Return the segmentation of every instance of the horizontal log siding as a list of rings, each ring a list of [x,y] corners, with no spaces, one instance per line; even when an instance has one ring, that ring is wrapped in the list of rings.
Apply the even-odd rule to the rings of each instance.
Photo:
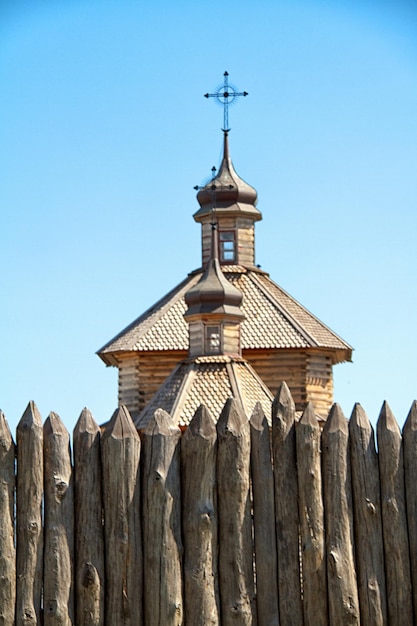
[[[255,243],[254,223],[251,219],[245,218],[225,218],[218,215],[218,231],[225,231],[229,230],[235,232],[236,256],[234,263],[242,265],[246,265],[253,266],[255,261],[254,257],[255,251],[254,247]],[[203,266],[206,266],[211,257],[211,217],[207,222],[202,224],[202,258]]]
[[[333,381],[332,364],[330,356],[317,354],[307,354],[306,385],[306,393],[309,401],[313,403],[316,412],[320,415],[327,416],[333,401]]]
[[[127,406],[130,412],[134,414],[139,410],[141,406],[139,385],[138,364],[140,359],[136,356],[128,360],[121,362],[119,366],[118,391],[118,404]]]
[[[330,357],[305,351],[277,350],[243,350],[242,355],[252,366],[270,390],[274,396],[281,380],[287,381],[298,411],[304,410],[308,401],[312,402],[317,413],[323,417],[327,415],[333,401],[333,381]],[[186,351],[160,353],[146,352],[121,360],[119,367],[119,405],[126,405],[131,414],[135,415],[144,408],[177,364],[189,355]],[[235,346],[238,342],[238,328],[229,324],[223,331],[224,352],[231,354],[239,353]],[[198,351],[200,344],[199,331],[197,327],[190,332],[194,355],[203,353]]]
[[[255,250],[254,246],[255,242],[254,225],[252,220],[240,218],[236,220],[236,235],[238,255],[238,263],[242,265],[248,265],[253,266],[255,262]]]
[[[211,218],[207,222],[202,224],[202,264],[204,268],[207,265],[210,259],[211,255],[211,223],[210,225]]]
[[[188,356],[186,351],[179,351],[177,352],[167,352],[162,355],[159,353],[143,353],[139,356],[136,355],[128,359],[123,360],[119,366],[119,405],[125,405],[131,414],[135,415],[142,410],[151,399],[167,377],[178,363]]]
[[[223,331],[223,352],[226,354],[239,354],[240,350],[240,324],[224,324]]]
[[[242,355],[252,366],[274,395],[276,394],[279,383],[284,380],[287,382],[298,411],[304,410],[309,402],[313,403],[315,411],[321,416],[326,417],[333,402],[333,379],[331,362],[329,356],[300,350],[269,350],[243,350]]]
[[[204,326],[201,322],[189,323],[189,353],[191,357],[197,356],[203,354],[204,348]]]
[[[297,410],[303,410],[308,400],[306,392],[306,360],[307,356],[305,352],[298,351],[250,350],[243,350],[242,355],[252,366],[273,394],[275,395],[281,381],[285,380],[292,394]]]
[[[145,406],[150,400],[177,364],[189,355],[186,351],[164,353],[163,358],[157,353],[151,353],[146,355],[146,357],[140,357],[138,370],[141,407]]]

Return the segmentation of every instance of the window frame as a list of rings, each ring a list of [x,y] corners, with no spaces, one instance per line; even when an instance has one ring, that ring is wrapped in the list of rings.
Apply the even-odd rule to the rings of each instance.
[[[218,237],[219,259],[221,263],[226,264],[237,264],[237,253],[236,230],[232,229],[224,229],[218,231]],[[228,243],[232,243],[232,250],[226,250],[224,244]],[[222,235],[229,235],[231,239],[226,239],[222,240]],[[232,258],[227,258],[228,253],[232,253]]]
[[[216,355],[221,354],[222,350],[222,328],[221,324],[204,324],[204,342],[205,354],[210,355]],[[213,347],[213,340],[218,341],[218,345]],[[217,337],[217,339],[214,338]]]

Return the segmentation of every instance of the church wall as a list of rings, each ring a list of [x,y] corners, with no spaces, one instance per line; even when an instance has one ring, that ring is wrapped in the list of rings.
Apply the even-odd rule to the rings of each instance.
[[[175,351],[177,352],[151,353],[143,353],[140,357],[138,367],[138,387],[140,391],[140,396],[139,409],[141,410],[150,400],[177,364],[188,356],[187,351]]]
[[[123,360],[119,365],[118,390],[118,399],[119,405],[125,404],[133,415],[135,413],[139,410],[140,404],[139,382],[138,367],[139,357],[134,357],[127,360]]]
[[[252,366],[271,391],[274,396],[281,381],[285,381],[290,389],[298,410],[301,410],[305,405],[307,400],[306,393],[306,353],[302,351],[268,350],[243,350],[242,355]]]
[[[326,416],[333,402],[333,377],[331,356],[329,355],[312,353],[307,356],[306,385],[307,397],[314,405],[317,412]]]
[[[236,324],[224,324],[223,333],[223,352],[226,354],[240,354],[240,325],[235,323]]]
[[[255,264],[254,253],[254,247],[255,243],[254,238],[254,226],[253,221],[249,219],[240,218],[236,220],[237,234],[238,258],[238,264],[253,266]]]
[[[316,412],[326,418],[333,402],[333,381],[331,355],[298,350],[243,350],[242,355],[252,366],[271,391],[274,396],[280,382],[285,380],[291,391],[298,410],[303,410],[309,400],[313,402]],[[134,416],[144,408],[177,364],[188,356],[187,351],[163,352],[143,352],[121,360],[119,364],[119,404],[125,404]],[[223,337],[225,352],[236,353],[239,329],[237,325],[230,325],[225,329]],[[196,336],[199,334],[196,328]]]
[[[203,325],[200,321],[196,323],[189,323],[189,353],[191,357],[203,354],[204,344],[204,330]]]
[[[245,218],[228,218],[218,217],[218,231],[231,230],[235,231],[236,237],[237,257],[235,263],[244,265],[253,266],[255,262],[254,253],[255,237],[253,220]],[[202,257],[204,266],[208,263],[211,257],[211,218],[202,224]]]
[[[308,401],[312,402],[317,413],[326,418],[333,402],[333,381],[331,355],[321,353],[298,350],[243,350],[242,356],[249,362],[271,391],[274,396],[281,381],[285,381],[290,389],[298,411],[304,410]]]

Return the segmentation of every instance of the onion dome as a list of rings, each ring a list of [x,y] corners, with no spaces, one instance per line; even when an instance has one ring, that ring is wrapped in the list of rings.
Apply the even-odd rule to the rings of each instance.
[[[250,217],[255,221],[262,220],[262,213],[256,208],[257,194],[256,189],[251,186],[238,176],[234,168],[229,152],[228,135],[228,131],[224,131],[224,152],[222,161],[218,173],[208,184],[201,188],[197,195],[197,199],[200,205],[200,209],[193,216],[197,222],[202,222],[215,208],[217,216],[232,215],[241,215],[246,217]]]
[[[189,308],[184,315],[186,318],[197,315],[220,314],[237,317],[243,319],[244,316],[240,308],[242,300],[242,293],[225,278],[218,260],[212,258],[201,280],[188,291],[185,295],[185,301]]]
[[[243,319],[244,316],[240,308],[243,297],[241,291],[225,278],[218,259],[217,246],[216,225],[212,223],[212,257],[203,275],[198,283],[191,287],[185,295],[185,301],[189,308],[184,315],[187,318],[198,315],[217,314]]]

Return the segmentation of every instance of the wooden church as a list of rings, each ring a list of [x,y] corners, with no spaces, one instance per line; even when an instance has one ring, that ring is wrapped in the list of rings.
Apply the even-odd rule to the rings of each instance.
[[[216,421],[228,397],[234,396],[249,418],[257,402],[263,407],[265,415],[269,415],[271,402],[281,381],[286,380],[299,412],[311,401],[317,414],[325,419],[333,402],[333,364],[351,360],[352,348],[270,278],[269,274],[255,265],[255,223],[263,218],[257,206],[257,191],[236,174],[229,152],[229,132],[226,124],[223,133],[223,157],[217,175],[196,193],[199,206],[193,217],[201,226],[202,265],[100,349],[97,353],[106,365],[117,367],[119,372],[118,402],[127,406],[138,428],[143,428],[156,408],[164,408],[179,426],[186,427],[200,404],[205,404]]]

